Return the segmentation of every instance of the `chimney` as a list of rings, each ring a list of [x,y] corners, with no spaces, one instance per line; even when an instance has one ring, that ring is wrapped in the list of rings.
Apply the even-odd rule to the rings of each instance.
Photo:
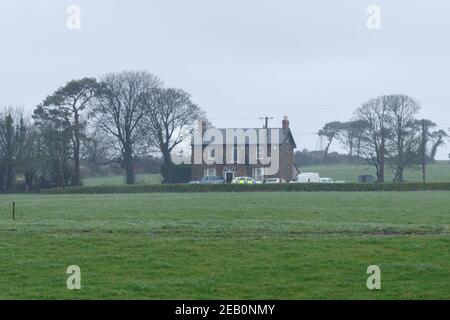
[[[289,121],[287,116],[284,116],[283,119],[282,124],[282,128],[285,129],[289,129]]]
[[[202,135],[206,132],[207,128],[207,124],[205,120],[201,119],[199,120],[197,120],[197,130],[202,133]]]

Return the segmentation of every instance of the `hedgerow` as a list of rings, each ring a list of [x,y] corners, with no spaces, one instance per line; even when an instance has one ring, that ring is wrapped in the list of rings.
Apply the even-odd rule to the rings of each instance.
[[[47,194],[103,194],[126,193],[168,193],[209,192],[259,192],[263,191],[286,192],[317,192],[324,191],[347,192],[390,191],[415,191],[450,190],[450,183],[399,183],[377,184],[364,184],[350,183],[348,184],[272,184],[250,185],[233,185],[233,184],[219,185],[172,184],[154,185],[107,186],[73,187],[48,189],[41,189],[38,193]]]

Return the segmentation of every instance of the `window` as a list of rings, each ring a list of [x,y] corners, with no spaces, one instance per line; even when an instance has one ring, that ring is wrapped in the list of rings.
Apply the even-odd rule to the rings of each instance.
[[[234,146],[233,149],[233,159],[234,163],[238,163],[239,155],[239,150],[238,146]]]
[[[257,149],[257,153],[256,158],[257,160],[261,160],[263,158],[264,152],[264,147],[260,146],[258,146]]]
[[[207,177],[216,176],[216,169],[214,168],[208,168],[210,169],[205,169],[204,172],[204,176]]]
[[[215,161],[215,148],[210,148],[207,153],[208,157],[208,160],[211,161]]]
[[[264,168],[254,168],[253,171],[253,178],[257,181],[262,182],[264,179]]]

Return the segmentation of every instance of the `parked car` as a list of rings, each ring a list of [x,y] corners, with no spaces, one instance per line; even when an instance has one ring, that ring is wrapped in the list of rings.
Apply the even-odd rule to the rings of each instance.
[[[280,178],[267,178],[265,181],[266,184],[283,184],[287,182],[284,179]]]
[[[307,172],[303,173],[300,173],[297,177],[297,183],[320,183],[320,177],[319,173],[314,173]]]
[[[359,183],[375,183],[376,181],[376,177],[372,175],[361,175],[357,178],[359,178]]]
[[[257,184],[257,181],[250,177],[236,177],[236,178],[232,180],[232,184]]]
[[[324,177],[322,178],[320,178],[320,183],[327,184],[334,184],[335,182],[332,178]]]
[[[201,179],[200,178],[199,184],[225,184],[225,180],[224,177],[220,176],[206,176]]]

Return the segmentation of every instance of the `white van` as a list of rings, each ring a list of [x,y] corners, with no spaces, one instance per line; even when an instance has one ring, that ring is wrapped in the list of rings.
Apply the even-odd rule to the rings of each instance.
[[[326,177],[321,177],[320,179],[320,183],[325,184],[334,184],[335,182],[332,178]]]
[[[314,173],[304,172],[306,173],[302,173],[297,176],[297,183],[320,183],[320,177],[319,173]]]

